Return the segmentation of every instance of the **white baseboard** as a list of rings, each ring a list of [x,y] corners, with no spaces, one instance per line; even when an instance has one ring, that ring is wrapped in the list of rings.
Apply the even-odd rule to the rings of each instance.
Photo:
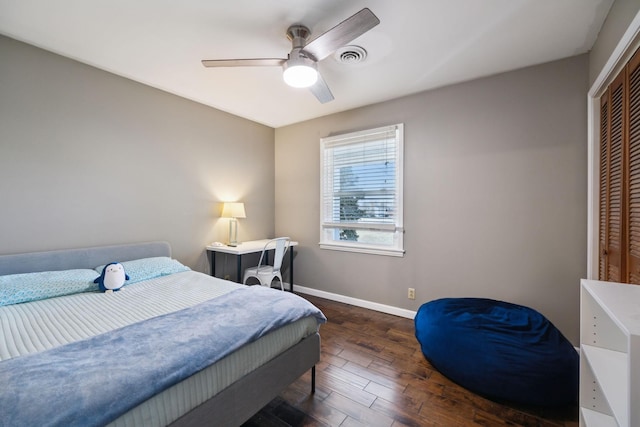
[[[385,313],[411,319],[415,319],[416,312],[409,310],[387,305],[337,294],[297,285],[295,285],[293,290],[297,293],[306,294],[330,300],[344,303]],[[289,287],[285,287],[286,290]]]

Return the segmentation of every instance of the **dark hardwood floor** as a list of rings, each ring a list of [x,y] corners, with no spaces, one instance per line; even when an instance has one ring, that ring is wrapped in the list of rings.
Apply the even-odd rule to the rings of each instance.
[[[413,320],[406,319],[315,297],[304,296],[325,313],[329,322],[321,326],[321,362],[317,365],[316,394],[310,394],[310,373],[306,374],[288,387],[266,407],[247,422],[243,427],[296,426],[500,426],[578,426],[578,408],[574,407],[557,409],[525,408],[491,401],[472,393],[452,382],[435,370],[425,359],[415,338]]]

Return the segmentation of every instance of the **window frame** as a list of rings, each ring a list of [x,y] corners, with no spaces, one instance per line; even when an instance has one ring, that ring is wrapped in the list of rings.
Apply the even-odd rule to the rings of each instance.
[[[404,160],[404,126],[402,122],[392,125],[320,138],[320,234],[319,245],[321,249],[400,257],[404,257],[403,192]],[[333,173],[333,166],[327,164],[326,151],[342,144],[342,146],[370,141],[375,142],[375,134],[395,132],[395,186],[394,190],[396,214],[394,223],[371,223],[365,224],[336,222],[325,220],[334,207],[325,203],[329,198],[325,195],[333,195],[333,184],[327,172]],[[340,240],[329,236],[331,230],[339,229],[369,230],[393,233],[393,245],[380,245],[347,240]]]

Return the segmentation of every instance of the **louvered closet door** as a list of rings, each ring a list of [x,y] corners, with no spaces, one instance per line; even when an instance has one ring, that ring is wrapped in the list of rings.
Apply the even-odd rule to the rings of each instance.
[[[628,197],[629,202],[628,213],[628,252],[627,257],[628,283],[640,284],[640,51],[636,53],[630,61],[627,68],[628,82],[628,102],[626,120],[627,125],[626,134],[628,142],[628,174],[629,178]]]
[[[624,128],[623,123],[624,113],[624,72],[611,84],[609,91],[609,105],[608,130],[609,140],[607,182],[606,221],[606,247],[604,253],[606,257],[607,271],[605,280],[619,282],[624,281],[626,274],[623,253],[624,244],[623,239],[625,237],[623,212],[625,212],[624,181]]]
[[[599,202],[599,280],[607,280],[608,276],[607,229],[608,219],[607,215],[608,193],[609,148],[609,98],[608,92],[601,97],[600,116],[600,168],[599,175],[600,179]]]
[[[602,280],[640,284],[640,48],[634,55],[607,89],[600,102],[600,159],[599,244],[600,248],[599,277]]]

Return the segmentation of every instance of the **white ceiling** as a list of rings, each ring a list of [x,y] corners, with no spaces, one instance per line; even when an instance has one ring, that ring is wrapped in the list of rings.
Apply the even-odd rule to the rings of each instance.
[[[294,123],[446,85],[588,52],[595,40],[613,0],[281,0],[276,1],[254,0],[0,0],[0,33],[131,79],[275,128]],[[288,87],[283,81],[280,67],[204,68],[200,59],[286,57],[292,46],[285,34],[290,24],[303,24],[311,29],[311,40],[364,7],[370,8],[382,22],[352,43],[366,48],[368,56],[364,62],[357,64],[339,64],[332,55],[319,63],[319,70],[335,96],[335,100],[321,105],[308,90]]]

